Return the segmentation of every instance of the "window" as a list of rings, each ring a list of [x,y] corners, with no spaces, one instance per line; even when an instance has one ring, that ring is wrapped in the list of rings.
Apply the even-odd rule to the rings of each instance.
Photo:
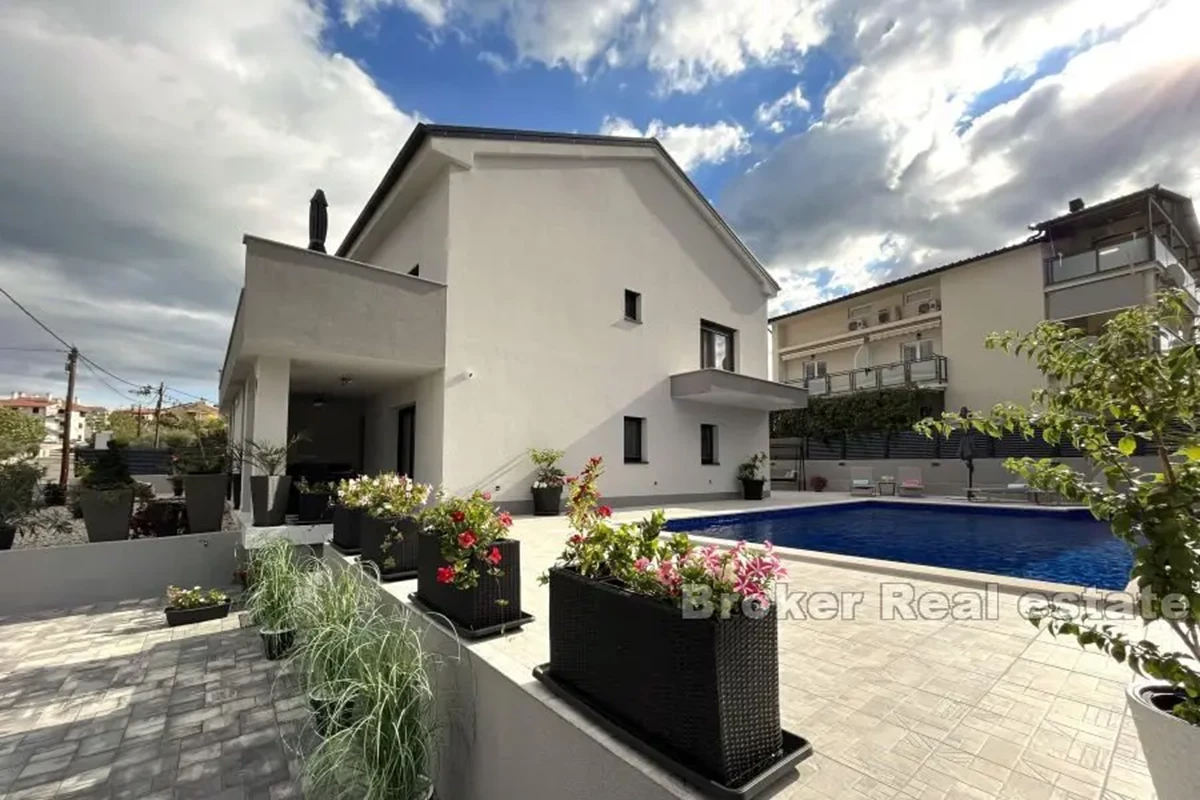
[[[932,288],[925,288],[906,292],[903,297],[903,301],[905,305],[913,305],[932,300]]]
[[[826,362],[822,361],[809,361],[804,363],[804,376],[806,380],[810,380],[821,377],[826,376]]]
[[[852,307],[848,310],[848,316],[851,318],[856,318],[865,317],[869,315],[872,307],[870,303]]]
[[[701,321],[701,369],[722,369],[728,371],[735,371],[734,346],[735,331],[713,323]]]
[[[700,428],[701,436],[701,465],[718,465],[717,434],[717,426],[709,424],[701,424]]]
[[[624,417],[624,463],[646,463],[644,443],[645,427],[645,419],[637,417]]]
[[[914,342],[902,343],[901,348],[902,360],[906,362],[921,361],[931,359],[934,355],[933,344],[933,340],[919,340]]]
[[[408,275],[418,277],[420,276],[420,265],[416,264],[408,273]]]
[[[626,320],[641,322],[641,297],[640,293],[630,290],[625,290],[624,297],[624,315]]]

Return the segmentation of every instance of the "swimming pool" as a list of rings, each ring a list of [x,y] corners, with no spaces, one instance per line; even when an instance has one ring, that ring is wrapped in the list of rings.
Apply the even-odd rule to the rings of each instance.
[[[833,504],[794,509],[671,520],[667,529],[734,540],[770,541],[779,546],[1094,587],[1121,590],[1127,585],[1132,562],[1128,546],[1114,537],[1107,526],[1082,509],[1039,511],[1026,509],[906,503],[890,503],[885,501]]]

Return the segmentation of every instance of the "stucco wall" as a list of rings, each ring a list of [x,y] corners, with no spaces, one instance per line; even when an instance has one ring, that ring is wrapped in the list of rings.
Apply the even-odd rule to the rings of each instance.
[[[949,360],[949,377],[946,404],[947,409],[957,409],[965,405],[972,409],[986,409],[1001,401],[1028,403],[1031,389],[1042,384],[1041,374],[1027,359],[984,348],[984,340],[990,333],[1008,330],[1029,331],[1044,319],[1044,284],[1041,246],[1037,244],[947,271],[941,275],[943,351]]]
[[[1146,272],[1110,274],[1095,279],[1047,292],[1047,319],[1065,320],[1122,309],[1143,303],[1147,299]]]
[[[478,158],[471,171],[456,171],[451,177],[443,477],[451,491],[481,486],[495,490],[499,500],[527,500],[532,468],[525,454],[530,446],[565,448],[567,469],[577,469],[589,455],[603,455],[608,465],[603,491],[616,497],[732,491],[734,466],[752,452],[768,449],[767,414],[710,407],[696,408],[669,398],[669,375],[699,368],[701,318],[738,330],[736,364],[742,373],[766,378],[766,297],[757,278],[751,275],[656,164],[645,159]],[[649,464],[623,464],[623,416],[646,417]],[[721,467],[700,467],[700,422],[720,424]],[[622,319],[625,289],[642,293],[642,324]]]
[[[400,221],[377,246],[371,249],[361,248],[355,252],[355,258],[406,274],[416,266],[420,266],[419,276],[445,283],[447,271],[446,267],[449,202],[448,175],[443,172],[404,214]]]
[[[443,415],[444,373],[437,372],[403,383],[395,388],[374,395],[366,404],[366,468],[368,472],[394,471],[397,467],[398,414],[400,409],[415,404],[415,448],[414,479],[437,486],[442,484],[443,476]]]

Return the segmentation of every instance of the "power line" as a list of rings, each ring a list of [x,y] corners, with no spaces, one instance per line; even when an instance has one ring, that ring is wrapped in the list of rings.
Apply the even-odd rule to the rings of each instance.
[[[0,292],[6,297],[41,328],[70,350],[73,346],[57,334],[27,309],[1,286]]]
[[[96,379],[98,381],[112,392],[120,397],[124,400],[128,400],[132,398],[132,393],[117,389],[102,377],[99,372],[92,367],[93,366],[81,357],[84,362],[84,366],[89,370]]]
[[[38,352],[67,353],[71,351],[61,348],[48,348],[26,347],[21,347],[6,346],[0,347],[0,351]]]

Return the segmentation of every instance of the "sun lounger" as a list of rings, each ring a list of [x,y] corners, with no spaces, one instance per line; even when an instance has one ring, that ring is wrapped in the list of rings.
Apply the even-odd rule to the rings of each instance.
[[[898,475],[897,494],[904,496],[923,496],[925,488],[921,471],[919,467],[903,466],[897,468]]]
[[[850,495],[862,495],[873,496],[876,491],[876,486],[873,479],[873,474],[872,470],[864,468],[851,468]]]

